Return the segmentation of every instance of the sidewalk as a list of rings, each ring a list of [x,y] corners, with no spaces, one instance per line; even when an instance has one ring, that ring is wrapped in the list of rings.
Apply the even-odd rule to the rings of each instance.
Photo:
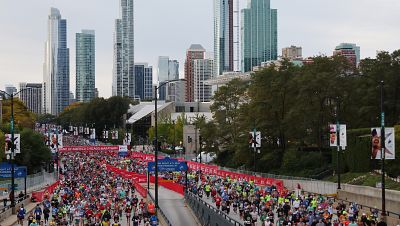
[[[11,226],[16,225],[17,221],[17,215],[15,214],[13,215],[12,215],[2,222],[1,221],[0,226]],[[25,208],[27,213],[26,216],[30,214],[29,213],[35,209],[37,203],[29,203],[28,205],[23,208]]]

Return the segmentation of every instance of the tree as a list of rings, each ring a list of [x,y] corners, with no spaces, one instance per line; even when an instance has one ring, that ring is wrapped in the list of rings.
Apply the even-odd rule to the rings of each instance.
[[[24,104],[24,103],[17,98],[14,98],[13,102],[14,112],[14,123],[15,127],[19,127],[34,128],[34,126],[36,118],[34,114],[35,113],[30,112]],[[2,124],[9,123],[10,123],[11,115],[11,101],[12,100],[8,99],[3,101],[3,120]]]

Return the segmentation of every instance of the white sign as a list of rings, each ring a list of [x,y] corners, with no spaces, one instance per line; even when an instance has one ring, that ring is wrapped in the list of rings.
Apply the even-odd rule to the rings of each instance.
[[[116,140],[117,138],[118,140],[118,131],[116,130],[111,132],[112,136],[112,139]]]
[[[95,140],[96,138],[95,129],[93,128],[94,129],[90,129],[90,138],[91,140]]]
[[[131,133],[125,133],[125,136],[123,142],[124,145],[130,145],[131,141]]]
[[[385,159],[395,159],[395,131],[393,127],[386,127],[385,130],[385,149],[384,153],[385,155]],[[371,139],[372,144],[372,148],[371,159],[381,159],[381,128],[371,128],[371,132],[372,140]]]
[[[330,137],[330,147],[337,147],[337,125],[335,124],[331,124],[329,125]],[[340,135],[339,137],[340,141],[340,145],[344,150],[347,145],[347,129],[345,124],[340,124]]]
[[[261,133],[260,131],[256,131],[255,135],[254,132],[250,132],[251,139],[250,144],[251,142],[251,147],[254,148],[254,147],[259,148],[261,147]]]
[[[128,152],[128,149],[126,145],[119,145],[119,152]]]
[[[11,134],[5,134],[5,153],[7,154],[11,154],[12,150],[11,152],[12,147]],[[16,154],[20,153],[20,134],[14,134],[14,153]]]

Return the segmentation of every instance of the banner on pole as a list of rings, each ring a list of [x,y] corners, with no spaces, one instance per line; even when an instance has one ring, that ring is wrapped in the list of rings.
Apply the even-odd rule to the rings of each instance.
[[[16,154],[20,153],[20,134],[14,134],[14,142],[11,141],[11,134],[5,134],[5,153],[7,154],[11,154],[12,150],[12,143],[14,143],[14,153]]]
[[[384,154],[385,159],[395,159],[395,131],[393,127],[386,127],[385,130],[385,147]],[[382,149],[381,142],[381,128],[371,128],[371,134],[372,138],[371,140],[372,144],[372,148],[371,159],[380,159],[382,158],[381,153],[381,147]]]
[[[330,147],[337,147],[337,125],[335,124],[331,124],[329,125],[330,139]],[[347,145],[347,129],[345,124],[340,124],[340,133],[339,137],[340,141],[340,145],[344,150]]]
[[[123,142],[124,145],[130,145],[131,141],[131,133],[125,133],[125,136]]]

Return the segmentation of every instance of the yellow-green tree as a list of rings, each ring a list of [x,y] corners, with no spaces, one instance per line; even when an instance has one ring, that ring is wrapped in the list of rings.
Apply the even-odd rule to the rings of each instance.
[[[15,127],[24,128],[33,128],[36,118],[35,114],[29,111],[22,101],[21,102],[18,98],[14,98],[14,104],[13,102],[14,112],[14,123]],[[2,125],[10,123],[11,115],[11,101],[12,100],[8,99],[3,101],[3,112]]]

